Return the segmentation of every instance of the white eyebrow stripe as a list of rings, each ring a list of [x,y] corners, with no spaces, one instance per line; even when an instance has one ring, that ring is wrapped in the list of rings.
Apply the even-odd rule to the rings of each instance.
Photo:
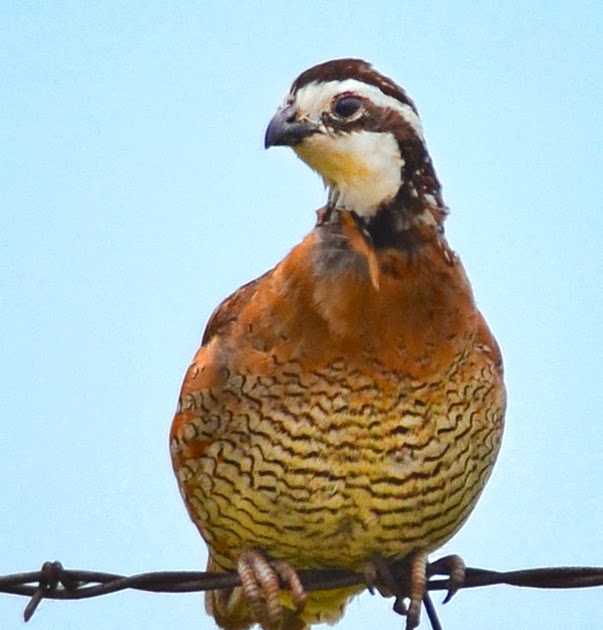
[[[398,112],[413,129],[420,139],[424,140],[422,124],[419,117],[410,105],[401,102],[397,99],[384,93],[376,86],[354,79],[347,79],[343,81],[312,82],[299,89],[295,95],[289,95],[289,99],[294,99],[300,111],[309,114],[317,120],[333,98],[338,94],[346,92],[352,92],[365,97],[377,106],[391,109]]]

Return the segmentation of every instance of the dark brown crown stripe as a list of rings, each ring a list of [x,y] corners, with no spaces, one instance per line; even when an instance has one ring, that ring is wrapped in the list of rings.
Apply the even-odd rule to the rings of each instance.
[[[417,110],[413,101],[409,98],[404,89],[389,78],[375,70],[372,65],[361,59],[351,58],[341,58],[343,59],[332,60],[315,66],[300,74],[291,87],[292,94],[310,83],[325,83],[331,81],[343,81],[349,79],[354,79],[378,87],[383,93],[396,99],[402,103],[410,106],[416,114]]]

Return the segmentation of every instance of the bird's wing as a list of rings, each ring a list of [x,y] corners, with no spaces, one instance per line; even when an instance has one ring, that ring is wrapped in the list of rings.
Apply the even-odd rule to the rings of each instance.
[[[202,338],[201,345],[205,346],[217,335],[223,334],[232,323],[236,321],[242,311],[245,307],[253,298],[260,283],[272,271],[268,271],[261,276],[244,284],[221,302],[214,310],[209,319]]]

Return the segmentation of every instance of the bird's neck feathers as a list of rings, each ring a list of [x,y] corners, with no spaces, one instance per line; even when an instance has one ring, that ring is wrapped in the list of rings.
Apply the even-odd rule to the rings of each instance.
[[[407,250],[434,238],[442,238],[444,222],[447,212],[442,196],[440,184],[422,138],[416,138],[414,142],[399,139],[392,133],[372,134],[363,130],[343,140],[339,139],[339,144],[355,141],[355,151],[341,152],[345,159],[333,160],[331,150],[328,177],[323,169],[321,174],[329,190],[327,206],[322,214],[322,222],[337,220],[337,210],[347,210],[358,219],[359,224],[365,229],[373,247],[378,250],[392,247]],[[321,172],[307,155],[300,155],[312,166]],[[366,151],[359,151],[359,145],[366,145]],[[337,171],[332,167],[337,164]]]

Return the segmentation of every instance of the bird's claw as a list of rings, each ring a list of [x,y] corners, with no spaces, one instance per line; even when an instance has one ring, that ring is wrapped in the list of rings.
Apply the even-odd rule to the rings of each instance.
[[[380,555],[374,555],[366,565],[364,572],[366,584],[371,593],[376,587],[382,595],[395,595],[394,612],[406,616],[406,630],[413,630],[419,625],[422,600],[426,590],[427,580],[427,553],[422,551],[416,551],[409,555],[407,569],[402,580],[396,577],[385,560]],[[405,599],[409,600],[408,607],[405,603]]]
[[[427,586],[427,553],[423,551],[417,551],[410,555],[410,568],[409,573],[410,581],[408,597],[410,601],[409,602],[407,611],[406,630],[413,630],[419,626],[422,601],[426,592]]]
[[[270,561],[260,549],[252,548],[243,552],[238,558],[238,571],[241,581],[241,587],[254,619],[269,628],[278,628],[283,618],[283,608],[279,598],[279,594],[281,583],[290,589],[296,614],[303,610],[306,600],[306,594],[296,571],[290,564],[282,560]]]
[[[465,564],[462,558],[457,555],[450,555],[441,558],[428,565],[427,570],[428,577],[435,575],[443,575],[448,576],[447,585],[447,593],[443,603],[449,602],[459,589],[463,586],[465,578]]]

